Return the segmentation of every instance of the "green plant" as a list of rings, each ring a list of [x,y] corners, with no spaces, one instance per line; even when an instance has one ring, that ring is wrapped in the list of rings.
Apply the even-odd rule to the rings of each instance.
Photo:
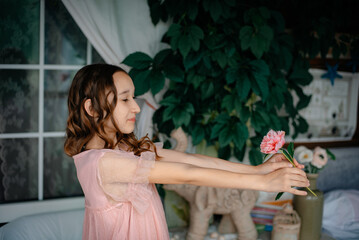
[[[136,94],[142,94],[149,90],[155,95],[163,88],[166,77],[171,81],[161,103],[161,108],[156,111],[153,120],[161,132],[168,134],[175,128],[181,127],[191,136],[194,146],[205,140],[208,145],[218,145],[218,156],[227,160],[232,153],[241,161],[248,146],[251,164],[256,165],[262,163],[262,155],[258,148],[263,135],[270,129],[283,130],[289,133],[290,123],[295,131],[291,134],[294,138],[300,133],[306,132],[308,125],[306,121],[298,112],[309,104],[311,98],[301,90],[313,80],[308,71],[310,62],[305,57],[306,51],[299,50],[300,44],[292,35],[286,32],[284,17],[277,11],[271,10],[253,1],[217,0],[178,1],[168,0],[149,0],[152,21],[155,25],[161,20],[172,19],[172,24],[162,39],[171,47],[161,51],[153,58],[141,52],[132,53],[122,62],[132,67],[129,73],[136,86]],[[293,93],[298,96],[298,101],[294,102]],[[278,114],[280,110],[286,114]]]

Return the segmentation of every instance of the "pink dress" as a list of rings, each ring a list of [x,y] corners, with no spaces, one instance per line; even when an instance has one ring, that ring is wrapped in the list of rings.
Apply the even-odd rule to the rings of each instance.
[[[136,156],[131,152],[125,152],[120,150],[102,149],[92,149],[73,156],[77,171],[77,175],[85,196],[85,210],[82,239],[91,240],[97,239],[102,240],[118,239],[125,240],[156,240],[169,239],[169,235],[163,208],[160,198],[156,189],[155,185],[148,182],[148,175],[155,162],[155,154],[152,152],[143,152],[140,157]],[[103,186],[101,179],[99,168],[99,159],[107,157],[115,158],[120,167],[113,171],[115,174],[119,174],[121,181],[117,183],[110,188]]]

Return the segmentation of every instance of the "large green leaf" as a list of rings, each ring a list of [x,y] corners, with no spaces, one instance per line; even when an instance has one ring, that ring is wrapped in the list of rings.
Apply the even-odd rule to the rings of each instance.
[[[167,119],[171,118],[174,124],[175,128],[177,128],[183,126],[188,126],[190,122],[191,118],[191,117],[194,113],[194,108],[192,104],[188,102],[184,104],[173,105],[168,108],[169,110],[165,109],[164,114],[166,114],[166,119]]]
[[[194,1],[190,1],[187,3],[191,5],[188,7],[188,11],[187,13],[190,19],[193,21],[196,19],[198,12],[198,8],[197,3],[194,2]]]
[[[193,145],[197,145],[204,139],[205,135],[204,126],[199,124],[195,125],[195,126],[193,130],[193,133],[191,134],[192,138],[192,141]]]
[[[249,93],[251,88],[251,83],[249,79],[247,74],[245,73],[244,73],[240,75],[238,80],[236,84],[236,87],[237,93],[241,100],[243,100],[247,99]]]
[[[172,120],[174,122],[175,128],[177,128],[183,126],[188,126],[188,123],[189,125],[191,119],[191,115],[187,112],[180,108],[178,108],[173,111]]]
[[[209,12],[212,18],[215,22],[218,20],[222,13],[222,6],[219,0],[203,0],[203,6],[206,11],[210,11]]]
[[[220,123],[215,125],[214,126],[211,130],[210,139],[212,140],[218,137],[222,129],[222,127],[223,129],[225,125]]]
[[[307,131],[309,127],[308,123],[307,122],[303,117],[299,116],[298,121],[298,126],[297,130],[301,133],[303,133],[307,132]]]
[[[223,100],[221,104],[221,106],[222,108],[227,110],[228,113],[231,113],[233,111],[236,99],[236,96],[232,94],[227,94],[229,95],[224,96]]]
[[[253,32],[253,28],[250,26],[245,26],[241,28],[239,36],[240,41],[241,45],[241,49],[243,50],[247,50],[251,45],[252,38]]]
[[[199,63],[202,58],[204,53],[203,52],[197,53],[199,52],[195,52],[191,51],[183,60],[183,64],[186,70],[186,71],[195,66]]]
[[[222,159],[228,160],[231,156],[231,149],[230,145],[226,145],[225,147],[220,147],[218,150],[218,157]]]
[[[263,18],[268,19],[269,19],[271,15],[269,11],[266,7],[261,7],[257,10],[259,10],[259,12]]]
[[[173,37],[179,37],[181,34],[182,30],[182,26],[178,24],[174,23],[169,27],[169,28],[166,34],[168,35],[166,36]]]
[[[196,90],[206,78],[204,76],[198,75],[193,71],[190,71],[188,74],[187,78],[187,82],[193,85],[193,86]]]
[[[175,82],[183,82],[184,80],[184,72],[181,68],[176,65],[172,65],[168,64],[164,66],[164,72],[166,77]]]
[[[163,121],[165,122],[169,120],[173,119],[173,115],[175,110],[177,109],[176,106],[172,105],[173,106],[170,106],[166,108],[165,109],[163,112]]]
[[[192,103],[188,102],[183,104],[185,111],[192,115],[195,113],[195,110]]]
[[[216,120],[216,122],[223,124],[227,124],[228,122],[229,120],[230,122],[230,117],[229,115],[225,113],[222,113],[218,115],[215,120]]]
[[[292,142],[290,142],[287,148],[289,154],[293,159],[294,153],[294,143]]]
[[[200,40],[194,36],[192,35],[188,35],[188,39],[189,38],[191,43],[191,47],[194,51],[198,51],[200,47]]]
[[[245,144],[244,147],[241,149],[237,149],[239,148],[234,147],[233,155],[237,158],[237,160],[242,161],[243,161],[244,156],[245,154],[246,148]]]
[[[234,136],[233,135],[233,129],[232,125],[229,124],[225,126],[219,134],[219,141],[220,147],[224,147],[228,145],[232,140]]]
[[[231,134],[235,135],[233,137],[233,141],[238,149],[242,149],[245,144],[247,139],[248,139],[249,135],[248,129],[246,125],[240,122],[239,122],[235,124],[234,132]]]
[[[204,100],[212,96],[213,96],[214,92],[214,86],[212,82],[203,82],[203,83],[200,88],[201,90],[201,99]]]
[[[250,43],[250,49],[254,56],[258,59],[260,59],[264,53],[266,49],[266,40],[262,37],[258,35],[256,35],[252,37]]]
[[[262,128],[264,125],[264,121],[260,114],[256,112],[252,112],[251,119],[251,125],[257,132],[261,132]]]
[[[293,98],[290,92],[284,92],[284,96],[286,104],[285,105],[286,112],[289,113],[290,117],[294,118],[296,116],[297,112],[293,104]]]
[[[184,58],[186,57],[190,50],[192,46],[192,42],[190,37],[186,35],[182,35],[179,39],[178,46],[179,49]]]
[[[295,82],[296,85],[306,86],[307,85],[312,81],[313,77],[308,71],[308,70],[306,62],[302,62],[305,60],[297,59],[294,64],[292,73],[290,74],[289,79],[294,82]]]
[[[258,30],[258,34],[264,39],[266,43],[265,42],[266,48],[265,46],[265,51],[268,51],[269,49],[270,44],[274,36],[273,30],[267,25],[262,25]]]
[[[266,100],[269,94],[269,90],[268,79],[270,72],[268,65],[262,60],[255,60],[250,63],[253,69],[253,75],[260,89],[263,100]]]
[[[249,150],[249,158],[251,165],[252,165],[256,166],[261,164],[263,162],[263,158],[262,153],[258,150],[254,148],[251,148],[250,152]]]
[[[164,49],[157,53],[153,60],[154,64],[158,65],[163,63],[163,62],[172,52],[172,50],[170,49]]]
[[[165,82],[165,78],[162,72],[158,70],[156,70],[152,69],[148,77],[150,80],[151,91],[153,95],[157,94],[163,87]]]
[[[250,116],[250,111],[248,107],[244,105],[243,104],[239,110],[239,115],[241,122],[245,124],[248,120]]]
[[[144,53],[140,52],[136,52],[131,54],[124,59],[123,64],[125,64],[134,68],[139,69],[148,69],[151,65],[153,61],[151,57]]]
[[[237,68],[228,68],[226,72],[226,76],[225,77],[227,84],[230,84],[236,82],[238,78],[238,72]]]
[[[160,15],[161,11],[160,2],[155,0],[148,0],[148,4],[150,7],[150,14],[152,22],[155,26],[159,22],[161,14]]]
[[[282,124],[276,113],[272,113],[270,114],[269,114],[271,126],[272,129],[279,129],[283,130],[282,125]]]
[[[303,95],[300,99],[296,107],[298,111],[299,110],[306,108],[309,104],[311,100],[311,96],[312,98],[311,94],[310,96]]]
[[[196,25],[192,25],[188,27],[188,30],[189,34],[198,39],[202,39],[204,38],[204,34],[202,29],[198,26]]]
[[[178,105],[180,102],[181,101],[180,98],[179,98],[174,95],[169,95],[169,96],[164,98],[160,103],[161,105],[166,106]]]
[[[264,76],[269,76],[270,74],[270,70],[268,64],[263,60],[254,60],[250,62],[250,64],[255,72]]]
[[[133,68],[129,73],[129,74],[133,80],[135,87],[135,95],[141,95],[147,92],[150,88],[150,81],[149,76],[150,72],[149,70],[141,71],[142,72],[137,71],[137,73]]]
[[[212,54],[212,56],[213,60],[217,61],[217,62],[222,69],[224,69],[227,63],[227,57],[223,51],[218,50],[216,51]]]

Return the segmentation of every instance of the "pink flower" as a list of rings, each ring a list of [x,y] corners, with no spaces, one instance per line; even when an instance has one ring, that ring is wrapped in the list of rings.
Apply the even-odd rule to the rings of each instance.
[[[325,149],[318,147],[317,146],[314,150],[313,159],[311,163],[314,166],[320,169],[326,165],[328,161],[328,157]]]
[[[283,131],[278,131],[270,130],[267,134],[263,139],[260,146],[261,152],[267,154],[272,154],[277,153],[280,148],[282,148],[285,142],[284,138],[285,134],[285,132]]]

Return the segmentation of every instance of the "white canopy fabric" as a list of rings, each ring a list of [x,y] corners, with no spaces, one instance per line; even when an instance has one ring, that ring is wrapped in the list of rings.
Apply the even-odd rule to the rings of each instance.
[[[104,1],[100,0],[61,0],[81,30],[104,60],[110,64],[119,65],[127,71],[130,69],[126,66],[121,64],[125,57],[134,52],[139,51],[146,53],[152,57],[162,49],[168,47],[160,41],[163,35],[169,27],[169,23],[159,22],[155,27],[151,21],[149,7],[146,0],[108,0]],[[139,97],[145,100],[137,120],[136,136],[140,137],[147,134],[151,137],[153,133],[152,123],[151,119],[154,112],[159,106],[151,93],[147,93]]]

